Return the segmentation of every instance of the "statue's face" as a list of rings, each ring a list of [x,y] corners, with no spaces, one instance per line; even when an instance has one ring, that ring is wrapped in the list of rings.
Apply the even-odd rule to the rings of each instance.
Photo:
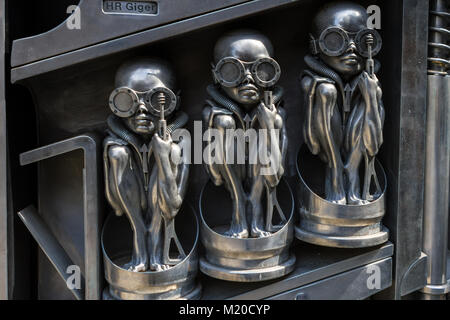
[[[148,108],[144,102],[142,96],[139,101],[139,105],[134,115],[130,117],[124,119],[127,127],[132,131],[138,134],[147,135],[153,134],[155,132],[157,119],[150,114]]]
[[[252,67],[257,60],[263,58],[270,58],[270,54],[271,48],[267,48],[267,44],[262,40],[255,37],[243,35],[242,36],[236,35],[233,37],[229,37],[217,43],[215,51],[215,64],[219,63],[224,58],[232,57],[240,61],[244,67],[244,75],[237,85],[229,86],[220,85],[224,92],[232,99],[248,110],[252,109],[257,104],[258,104],[263,96],[263,88],[256,83],[255,76],[252,72]]]
[[[358,74],[363,71],[364,60],[362,56],[357,52],[356,47],[353,40],[351,40],[346,51],[342,55],[338,56],[330,56],[320,53],[320,57],[324,63],[332,68],[345,77],[350,77]]]
[[[363,69],[365,60],[358,51],[355,42],[355,38],[358,32],[367,28],[367,14],[365,9],[361,6],[350,3],[338,3],[324,7],[314,20],[313,35],[318,40],[320,36],[327,28],[334,27],[339,27],[347,34],[349,41],[343,53],[337,56],[330,56],[321,51],[319,56],[322,61],[330,67],[346,78],[359,74]]]
[[[157,123],[159,119],[154,109],[158,107],[158,98],[148,94],[156,90],[156,95],[162,88],[173,94],[175,79],[172,71],[166,64],[147,59],[139,59],[131,63],[125,64],[118,70],[116,77],[116,86],[119,88],[126,88],[121,96],[117,95],[117,103],[119,111],[124,110],[128,110],[128,106],[133,104],[134,106],[128,117],[127,114],[121,116],[127,128],[133,132],[142,135],[150,135],[154,134],[157,127]],[[166,106],[169,105],[169,101],[165,101]],[[176,100],[175,96],[172,100]],[[165,114],[168,117],[167,111]]]

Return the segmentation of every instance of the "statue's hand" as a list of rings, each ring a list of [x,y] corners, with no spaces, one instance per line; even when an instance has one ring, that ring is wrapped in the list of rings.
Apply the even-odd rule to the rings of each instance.
[[[257,112],[257,117],[262,128],[270,130],[275,128],[275,124],[277,115],[277,111],[276,107],[272,104],[271,106],[267,106],[262,102],[258,105]]]
[[[363,95],[367,95],[369,97],[376,97],[377,92],[379,87],[378,84],[379,83],[377,78],[375,74],[374,75],[370,75],[365,71],[363,71],[361,75],[359,80],[358,85]]]
[[[159,157],[160,156],[170,156],[170,155],[172,148],[172,143],[173,143],[171,138],[169,135],[167,140],[163,140],[158,134],[155,134],[152,139],[152,143],[155,156]]]

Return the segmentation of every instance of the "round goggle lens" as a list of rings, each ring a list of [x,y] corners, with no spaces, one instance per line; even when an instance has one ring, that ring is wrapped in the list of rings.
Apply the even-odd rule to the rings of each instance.
[[[126,112],[130,110],[133,106],[133,98],[128,94],[123,92],[119,92],[114,98],[113,101],[114,105],[118,110],[122,112]]]
[[[164,93],[160,92],[161,93],[156,93],[151,96],[150,102],[153,107],[155,110],[156,111],[161,112],[161,110],[165,110],[165,109],[167,106],[167,97]]]
[[[277,74],[276,66],[273,64],[269,62],[264,62],[260,64],[259,64],[257,68],[256,69],[256,74],[258,78],[259,79],[265,82],[269,82],[275,79]]]
[[[219,71],[219,73],[223,80],[227,82],[233,82],[238,80],[241,74],[240,69],[237,64],[230,61],[231,62],[226,62],[221,65]]]
[[[376,30],[369,29],[365,29],[367,30],[360,31],[356,37],[356,42],[355,40],[358,50],[358,52],[364,57],[368,57],[369,55],[368,45],[368,41],[369,34],[371,37],[370,42],[371,44],[372,56],[374,56],[380,51],[382,46],[382,42],[381,38],[379,34]]]
[[[330,51],[335,52],[340,51],[343,47],[345,43],[345,39],[343,37],[340,33],[333,31],[324,36],[323,42],[325,47]]]
[[[110,108],[117,116],[122,117],[128,117],[132,115],[136,110],[138,106],[138,97],[136,93],[131,89],[126,87],[122,87],[114,90],[111,94],[109,100],[109,104]]]
[[[149,110],[153,115],[157,116],[161,116],[161,110],[166,115],[170,114],[175,110],[177,103],[177,98],[175,94],[171,90],[167,88],[159,87],[160,88],[155,88],[148,92],[146,96],[146,103],[151,107]]]

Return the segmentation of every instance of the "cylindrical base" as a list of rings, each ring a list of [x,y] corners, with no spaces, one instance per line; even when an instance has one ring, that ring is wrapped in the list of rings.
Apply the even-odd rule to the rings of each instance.
[[[279,203],[288,221],[281,229],[267,237],[257,238],[232,238],[225,235],[226,228],[229,224],[231,208],[228,194],[224,188],[216,187],[209,181],[203,189],[200,199],[201,229],[201,239],[205,249],[205,254],[200,261],[200,271],[212,277],[223,280],[239,282],[255,282],[269,280],[281,277],[294,270],[296,258],[289,251],[289,247],[293,239],[293,195],[287,183],[283,180],[277,188],[277,195]],[[221,203],[221,207],[217,207],[217,203]]]
[[[192,209],[187,206],[181,209],[176,219],[178,235],[184,250],[189,253],[184,260],[167,270],[161,271],[133,272],[122,267],[131,260],[132,244],[132,231],[127,218],[110,215],[104,224],[102,235],[102,242],[105,277],[109,285],[103,292],[103,299],[112,300],[172,300],[199,299],[201,295],[201,287],[195,280],[198,269],[198,261],[197,246],[199,234],[198,221]]]
[[[386,180],[384,171],[380,163],[376,162],[375,166],[380,185],[383,191],[379,197],[370,203],[359,205],[345,205],[333,203],[323,198],[324,189],[323,184],[324,179],[320,176],[325,171],[320,162],[303,147],[298,155],[297,167],[300,183],[298,187],[298,206],[300,214],[300,225],[295,227],[295,234],[298,239],[310,243],[323,246],[345,248],[360,248],[378,245],[387,241],[389,234],[387,228],[382,225],[381,221],[385,212],[385,202]]]
[[[183,295],[179,294],[179,291],[171,291],[157,295],[136,294],[134,293],[116,292],[109,286],[104,289],[102,296],[102,300],[200,300],[202,292],[202,288],[199,283],[196,287]]]
[[[387,241],[389,234],[387,228],[381,225],[378,229],[379,231],[375,233],[367,235],[355,236],[339,236],[322,234],[318,233],[310,232],[297,226],[295,228],[295,234],[298,239],[309,243],[322,246],[342,248],[359,248],[375,246],[383,243]]]

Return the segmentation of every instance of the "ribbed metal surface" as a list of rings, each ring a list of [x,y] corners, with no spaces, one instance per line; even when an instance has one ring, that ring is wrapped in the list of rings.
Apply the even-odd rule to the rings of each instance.
[[[436,74],[447,75],[450,65],[450,47],[448,43],[450,38],[449,36],[450,32],[448,25],[450,14],[448,11],[448,5],[446,0],[434,0],[431,4],[430,12],[429,43],[430,54],[428,59],[429,63],[429,74]]]

